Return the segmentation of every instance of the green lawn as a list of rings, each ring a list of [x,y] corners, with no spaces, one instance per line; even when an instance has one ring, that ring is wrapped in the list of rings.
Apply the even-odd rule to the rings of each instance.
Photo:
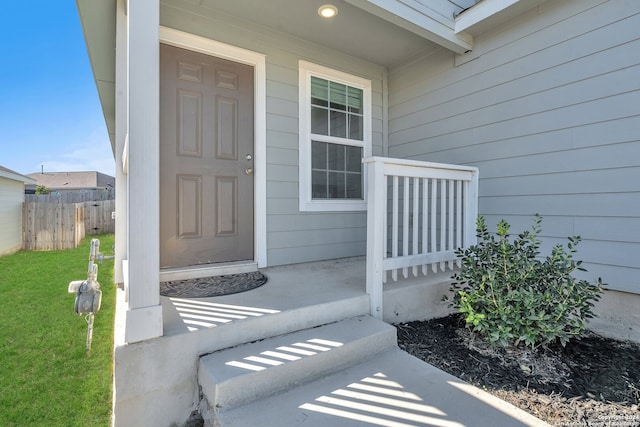
[[[113,235],[86,236],[79,249],[45,252],[21,252],[0,258],[0,426],[109,426],[111,416],[112,356],[115,292],[113,282],[113,260],[106,260],[99,267],[98,279],[102,290],[102,308],[95,316],[91,355],[85,355],[87,324],[74,310],[75,295],[67,293],[68,282],[86,279],[90,243],[92,236],[101,240],[101,252],[110,256],[114,240]]]

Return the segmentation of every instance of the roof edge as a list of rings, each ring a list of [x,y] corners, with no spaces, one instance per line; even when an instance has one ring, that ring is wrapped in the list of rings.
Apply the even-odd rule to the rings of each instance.
[[[35,184],[38,182],[31,178],[9,169],[4,167],[0,166],[0,177],[16,181],[22,182],[26,184]]]

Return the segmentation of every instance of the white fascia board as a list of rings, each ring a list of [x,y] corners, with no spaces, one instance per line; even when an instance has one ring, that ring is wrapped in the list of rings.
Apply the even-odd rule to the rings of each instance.
[[[488,25],[494,26],[506,21],[521,13],[538,5],[548,0],[482,0],[474,6],[457,16],[455,20],[455,33],[461,33],[467,31],[475,33],[484,30]]]
[[[15,181],[22,182],[26,184],[37,184],[37,181],[33,179],[23,175],[6,170],[0,169],[0,178],[4,178]]]
[[[455,33],[453,17],[449,20],[423,4],[406,0],[344,0],[347,2],[370,13],[455,52],[461,54],[471,50],[473,46],[473,37],[469,34],[462,32]]]

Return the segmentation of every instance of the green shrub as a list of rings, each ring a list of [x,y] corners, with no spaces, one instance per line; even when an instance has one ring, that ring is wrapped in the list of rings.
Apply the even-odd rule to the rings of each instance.
[[[50,190],[45,186],[43,185],[39,185],[36,187],[35,194],[38,195],[45,195],[50,194]]]
[[[542,260],[539,256],[541,224],[542,218],[537,213],[531,231],[525,231],[514,238],[510,238],[510,225],[503,220],[498,224],[496,234],[489,233],[484,218],[480,216],[477,221],[477,231],[478,243],[468,248],[456,250],[456,254],[461,260],[461,270],[452,277],[455,281],[450,288],[453,294],[451,303],[465,318],[466,326],[488,339],[491,343],[506,346],[518,346],[545,347],[558,340],[563,347],[572,337],[579,337],[584,331],[586,319],[594,317],[592,310],[593,302],[599,299],[603,291],[602,279],[598,278],[595,284],[575,279],[571,274],[576,270],[586,271],[579,262],[573,259],[580,236],[570,237],[566,246],[559,244],[553,247],[549,256]]]

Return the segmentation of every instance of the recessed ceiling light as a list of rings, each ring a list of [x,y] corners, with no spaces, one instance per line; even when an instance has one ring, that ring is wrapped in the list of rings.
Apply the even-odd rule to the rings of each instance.
[[[328,4],[322,6],[318,9],[318,13],[321,17],[326,18],[331,18],[335,17],[338,13],[338,9],[334,5]]]

